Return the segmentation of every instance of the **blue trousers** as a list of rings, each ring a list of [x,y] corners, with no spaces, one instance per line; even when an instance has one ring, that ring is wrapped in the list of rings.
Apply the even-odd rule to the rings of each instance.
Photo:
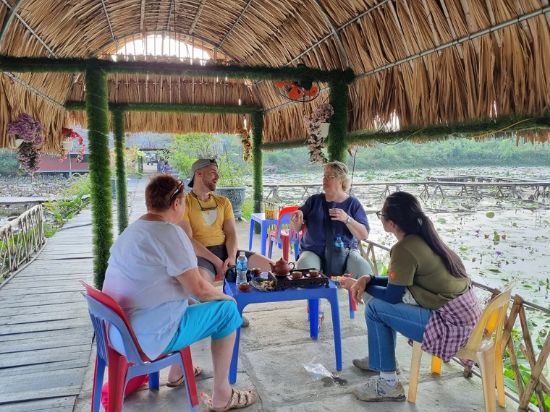
[[[385,301],[378,298],[373,298],[368,301],[365,313],[368,332],[368,346],[369,368],[374,370],[386,372],[391,372],[396,370],[395,352],[396,340],[396,332],[400,333],[406,337],[422,343],[423,334],[431,314],[431,310],[415,305],[411,305],[402,303],[394,304]]]

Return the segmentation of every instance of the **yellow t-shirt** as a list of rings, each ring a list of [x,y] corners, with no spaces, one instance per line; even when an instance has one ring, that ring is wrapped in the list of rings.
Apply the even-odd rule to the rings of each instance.
[[[191,192],[185,196],[186,207],[184,215],[184,220],[190,223],[192,230],[193,238],[205,246],[210,246],[225,244],[225,235],[223,231],[223,225],[225,220],[234,218],[232,206],[228,198],[210,193],[207,201],[201,201]]]

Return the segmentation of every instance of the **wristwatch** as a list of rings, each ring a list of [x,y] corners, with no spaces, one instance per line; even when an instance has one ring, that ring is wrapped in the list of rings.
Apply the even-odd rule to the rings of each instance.
[[[350,217],[349,214],[345,222],[346,225],[350,223],[351,219],[351,215]]]

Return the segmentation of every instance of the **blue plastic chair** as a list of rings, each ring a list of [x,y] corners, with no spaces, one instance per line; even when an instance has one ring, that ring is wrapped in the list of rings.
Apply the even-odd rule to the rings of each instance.
[[[162,355],[154,360],[149,359],[143,352],[132,329],[128,319],[122,309],[112,298],[100,291],[82,282],[87,292],[86,298],[90,315],[96,336],[97,354],[94,375],[91,410],[93,412],[99,411],[105,367],[108,367],[109,401],[109,411],[114,412],[121,411],[124,395],[124,389],[129,380],[135,377],[147,374],[149,375],[149,388],[159,390],[159,370],[178,362],[184,372],[185,382],[190,408],[193,412],[198,412],[198,397],[190,348],[186,347],[177,352]],[[123,354],[114,349],[108,336],[109,326],[116,328],[122,338]]]

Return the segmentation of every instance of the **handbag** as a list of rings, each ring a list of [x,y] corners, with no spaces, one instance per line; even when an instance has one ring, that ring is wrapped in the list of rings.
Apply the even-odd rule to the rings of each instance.
[[[325,252],[323,260],[323,270],[326,275],[333,276],[339,276],[344,274],[349,256],[350,250],[349,248],[341,247],[336,247],[334,244],[335,235],[333,226],[329,216],[327,203],[324,199],[325,219]]]

